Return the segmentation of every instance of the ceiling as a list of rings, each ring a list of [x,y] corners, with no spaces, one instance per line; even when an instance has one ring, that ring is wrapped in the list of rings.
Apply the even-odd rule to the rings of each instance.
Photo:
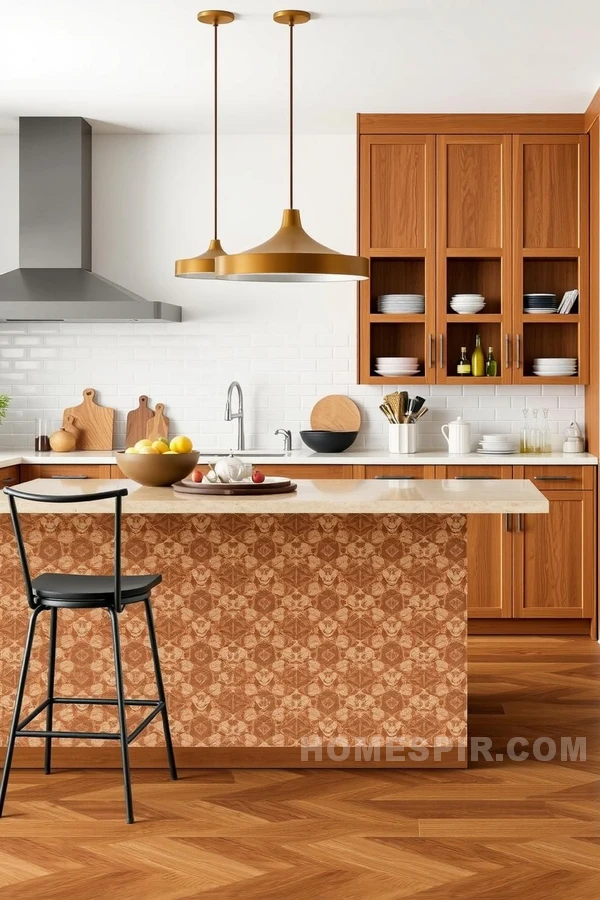
[[[583,112],[600,83],[600,3],[596,0],[359,0],[320,0],[309,8],[316,18],[295,32],[297,86],[296,121],[297,130],[310,133],[353,132],[356,112]],[[84,115],[101,132],[207,133],[211,129],[212,37],[210,29],[195,22],[200,0],[0,0],[0,132],[16,132],[18,115]],[[238,14],[238,20],[220,31],[221,129],[231,133],[285,132],[287,121],[287,33],[270,20],[277,3],[264,0],[233,0],[230,9]]]

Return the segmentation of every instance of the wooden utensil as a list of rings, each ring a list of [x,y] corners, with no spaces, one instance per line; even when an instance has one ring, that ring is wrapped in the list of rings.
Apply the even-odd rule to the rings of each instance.
[[[149,406],[149,400],[147,395],[140,395],[137,409],[132,410],[127,414],[126,429],[126,447],[132,447],[140,440],[146,438],[146,433],[148,420],[153,417],[154,412]]]
[[[81,433],[79,428],[75,425],[75,421],[74,416],[70,415],[63,415],[63,426],[64,430],[72,434],[75,439],[75,445],[74,449],[78,449],[78,443]]]
[[[342,395],[328,395],[317,402],[312,410],[310,418],[311,428],[315,430],[334,431],[359,431],[361,424],[361,414],[359,408],[349,397]]]
[[[95,390],[87,387],[83,392],[83,402],[77,406],[65,409],[63,415],[63,426],[68,430],[67,425],[69,421],[69,417],[73,417],[73,424],[80,432],[78,443],[78,449],[83,451],[88,450],[112,450],[115,409],[98,405],[95,401]]]
[[[169,430],[169,418],[163,415],[165,407],[163,403],[157,403],[154,416],[147,421],[146,428],[146,437],[151,440],[156,440],[160,438],[168,438]]]

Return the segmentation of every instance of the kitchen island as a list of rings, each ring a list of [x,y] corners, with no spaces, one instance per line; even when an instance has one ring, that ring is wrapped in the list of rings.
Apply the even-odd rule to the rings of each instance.
[[[153,596],[174,740],[181,765],[212,766],[466,766],[467,630],[466,515],[548,512],[548,500],[528,481],[299,481],[297,494],[253,497],[222,497],[176,494],[169,488],[145,488],[128,481],[38,479],[23,487],[35,493],[80,494],[126,485],[130,492],[123,502],[123,573],[161,572],[164,580]],[[32,572],[101,573],[112,571],[112,503],[101,501],[93,506],[19,503]],[[100,612],[60,611],[56,689],[62,695],[110,696],[114,690],[108,621]],[[5,497],[0,508],[2,542],[0,643],[2,712],[0,733],[6,735],[28,614]],[[130,696],[153,696],[152,672],[141,615],[132,607],[121,616],[126,685]],[[81,741],[63,743],[64,761],[110,765],[112,749]],[[163,764],[160,732],[150,727],[132,757],[137,764]],[[25,704],[33,706],[43,699],[44,648],[38,645]],[[87,711],[64,707],[56,712],[60,728],[90,727]],[[94,730],[109,730],[107,707],[95,707]],[[15,763],[25,764],[40,755],[37,747],[22,747]]]

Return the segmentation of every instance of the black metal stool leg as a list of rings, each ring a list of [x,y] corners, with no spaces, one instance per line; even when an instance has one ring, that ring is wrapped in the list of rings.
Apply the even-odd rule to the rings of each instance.
[[[174,752],[170,730],[164,685],[163,681],[153,616],[150,599],[144,600],[149,638],[154,667],[159,700],[164,704],[162,711],[162,719],[166,748],[171,780],[177,780],[177,773]]]
[[[33,611],[30,618],[22,663],[15,701],[14,711],[7,744],[6,753],[0,789],[0,818],[2,815],[10,773],[16,737],[20,716],[29,664],[35,633],[36,620],[42,609],[38,608]]]
[[[51,609],[48,660],[47,695],[49,702],[46,714],[46,731],[52,731],[53,719],[55,667],[56,657],[57,621],[58,608],[54,607]],[[45,740],[44,771],[47,775],[51,773],[51,747],[52,739],[48,736]]]
[[[122,762],[126,813],[126,819],[128,824],[134,823],[130,768],[129,759],[124,696],[123,677],[118,619],[118,615],[114,608],[108,608],[112,629],[116,684],[117,701]]]

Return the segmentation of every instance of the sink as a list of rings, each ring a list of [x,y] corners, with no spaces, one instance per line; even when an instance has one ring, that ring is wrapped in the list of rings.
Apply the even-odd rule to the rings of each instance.
[[[285,457],[290,455],[283,451],[265,451],[259,450],[227,451],[220,449],[222,450],[201,450],[200,453],[202,457],[226,457],[232,454],[237,457]]]

